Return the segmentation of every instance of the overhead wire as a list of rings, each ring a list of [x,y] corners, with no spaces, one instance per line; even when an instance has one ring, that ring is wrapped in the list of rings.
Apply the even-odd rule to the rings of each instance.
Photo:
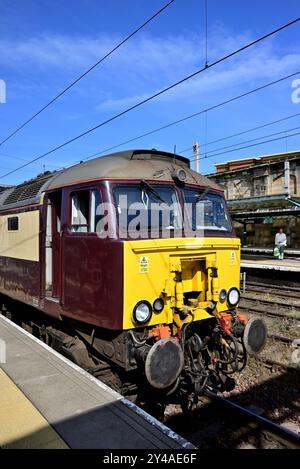
[[[286,134],[287,132],[291,132],[300,129],[300,126],[298,126],[293,128],[275,132],[270,134],[254,138],[249,140],[245,140],[241,142],[235,143],[234,144],[222,147],[206,152],[205,151],[205,155],[209,156],[210,155],[214,156],[215,153],[220,151],[229,149],[229,151],[235,147],[238,146],[245,144],[251,143],[255,141],[270,137],[275,136],[282,134]],[[192,149],[191,147],[190,150]]]
[[[300,116],[300,112],[276,120],[254,127],[251,128],[237,133],[228,135],[221,138],[216,139],[206,143],[202,146],[207,146],[238,136],[254,131],[258,130],[262,128],[282,122],[298,116]],[[178,152],[178,154],[181,154],[193,149],[193,148],[194,147],[190,146]]]
[[[211,158],[217,156],[218,156],[236,151],[253,147],[276,141],[291,137],[300,135],[300,132],[299,132],[279,137],[263,141],[264,142],[259,142],[252,144],[229,150],[221,152],[216,153],[212,155],[208,155],[201,158],[200,156],[199,160],[201,160]],[[193,162],[197,160],[196,157],[195,159],[191,159],[190,162]]]
[[[151,95],[126,109],[105,120],[91,128],[38,156],[34,158],[27,163],[16,168],[0,176],[0,180],[20,170],[36,161],[45,157],[74,142],[96,130],[137,108],[165,93],[205,71],[223,62],[262,41],[274,35],[290,26],[295,24],[300,21],[300,17],[295,19],[268,33],[224,56],[211,63],[176,82],[161,90]]]
[[[45,105],[24,122],[0,142],[0,146],[9,140],[28,124],[44,111],[80,81],[93,70],[99,65],[103,62],[115,52],[142,29],[147,25],[159,15],[176,0],[171,0],[154,14],[146,21],[127,36],[100,59],[94,64],[79,76]]]
[[[71,163],[70,166],[90,159],[118,148],[150,135],[166,129],[172,126],[176,125],[205,113],[223,106],[232,102],[279,83],[292,77],[300,73],[300,71],[298,71],[281,78],[255,88],[249,91],[233,97],[209,107],[187,116],[146,132],[124,141],[96,152]],[[299,115],[300,113],[295,114],[257,127],[212,141],[207,143],[207,145],[236,136],[244,134],[251,130],[256,130],[263,127],[280,122]],[[189,150],[192,150],[192,146],[177,153],[181,154]]]

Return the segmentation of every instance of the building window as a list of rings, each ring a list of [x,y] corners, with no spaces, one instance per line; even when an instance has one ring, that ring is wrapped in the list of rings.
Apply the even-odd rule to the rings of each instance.
[[[260,177],[262,178],[254,178],[254,186],[255,196],[262,196],[266,194],[266,178],[264,177]]]
[[[19,220],[18,216],[13,216],[15,217],[8,217],[8,231],[17,231],[19,228]]]

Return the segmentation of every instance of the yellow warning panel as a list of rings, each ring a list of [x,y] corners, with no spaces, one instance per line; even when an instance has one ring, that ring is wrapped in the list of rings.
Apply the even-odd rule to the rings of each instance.
[[[19,449],[41,449],[45,448],[54,449],[65,449],[69,447],[66,444],[46,420],[1,368],[0,370],[0,387],[1,391],[0,396],[0,448]]]

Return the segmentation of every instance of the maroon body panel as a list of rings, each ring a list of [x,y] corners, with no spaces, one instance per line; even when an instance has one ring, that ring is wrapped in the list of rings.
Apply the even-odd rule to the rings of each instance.
[[[8,257],[0,256],[0,290],[1,292],[26,303],[33,304],[33,298],[35,298],[35,304],[37,305],[40,293],[40,262],[19,259]]]
[[[62,304],[63,314],[73,318],[105,328],[112,329],[122,329],[123,325],[123,245],[122,241],[99,239],[96,235],[88,236],[64,232],[62,239]]]
[[[40,298],[40,263],[0,256],[0,292],[13,298],[39,308],[47,314],[57,317],[68,317],[103,328],[121,330],[123,326],[123,242],[102,240],[96,236],[91,237],[64,235],[62,239],[62,289],[62,297],[60,302],[55,302],[46,297]]]

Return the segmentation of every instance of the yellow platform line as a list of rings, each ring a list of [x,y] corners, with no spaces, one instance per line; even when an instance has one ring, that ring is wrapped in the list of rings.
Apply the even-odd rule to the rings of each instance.
[[[1,368],[0,371],[0,448],[19,449],[40,449],[44,448],[53,449],[60,449],[69,448],[66,444],[48,422],[29,400],[6,374]]]

